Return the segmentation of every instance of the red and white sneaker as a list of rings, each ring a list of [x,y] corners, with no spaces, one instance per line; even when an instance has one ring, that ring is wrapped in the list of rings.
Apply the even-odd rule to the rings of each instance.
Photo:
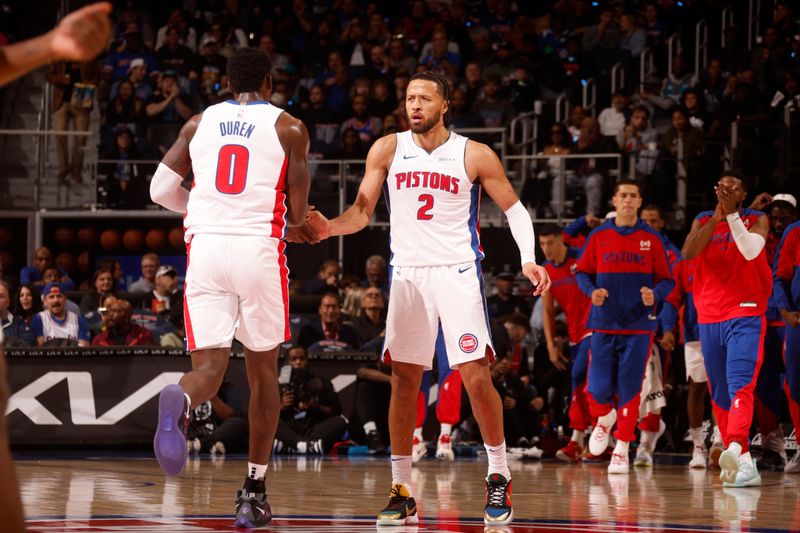
[[[583,459],[584,462],[593,463],[606,462],[610,461],[613,451],[613,447],[609,446],[604,452],[599,455],[595,455],[590,452],[586,453]]]
[[[568,444],[560,449],[556,453],[556,458],[562,461],[573,464],[577,464],[581,462],[583,457],[583,448],[575,441],[570,440]]]
[[[608,469],[608,474],[629,474],[629,458],[627,453],[623,454],[619,453],[612,453],[611,460]]]
[[[611,420],[607,427],[602,425],[598,421],[593,430],[589,439],[589,451],[594,455],[600,455],[609,446],[610,432],[616,422],[617,418],[616,410],[612,410],[609,414],[611,415]]]
[[[427,455],[428,451],[426,442],[421,440],[416,436],[414,436],[412,446],[412,463],[415,463]]]
[[[436,455],[435,455],[437,459],[442,459],[450,461],[454,461],[454,453],[452,445],[451,434],[442,434],[439,438],[437,444]]]

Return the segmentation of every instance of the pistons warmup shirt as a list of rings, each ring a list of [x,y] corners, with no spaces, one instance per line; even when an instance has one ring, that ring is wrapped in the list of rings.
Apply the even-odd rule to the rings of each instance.
[[[794,311],[800,309],[800,220],[787,227],[777,249],[775,256],[773,289],[778,310],[785,309]]]
[[[551,279],[551,294],[559,306],[564,312],[566,317],[569,341],[572,345],[579,343],[588,332],[586,326],[589,316],[591,301],[579,288],[576,278],[578,257],[580,252],[577,248],[569,247],[564,262],[558,263],[547,261],[543,264]]]
[[[189,146],[194,178],[184,221],[186,241],[190,241],[192,235],[201,233],[231,235],[261,236],[283,238],[286,226],[285,184],[288,161],[274,125],[283,111],[267,102],[255,101],[244,104],[231,100],[208,107],[204,112]]]
[[[646,286],[654,291],[656,304],[663,301],[674,285],[670,271],[665,247],[661,236],[641,220],[631,227],[617,226],[614,218],[594,229],[590,234],[578,264],[577,280],[582,291],[590,298],[594,289],[603,288],[610,294],[601,307],[592,305],[587,328],[591,330],[618,333],[648,333],[656,330],[656,305],[647,307],[643,304],[640,289]]]
[[[699,324],[721,322],[740,317],[751,317],[764,315],[771,290],[771,273],[764,249],[753,261],[747,261],[742,255],[733,239],[727,220],[723,219],[716,226],[710,240],[704,249],[695,259],[694,301],[697,308]],[[748,231],[764,213],[749,209],[743,209],[740,213],[740,217]],[[703,225],[713,216],[713,211],[707,211],[698,215],[696,219]]]
[[[479,211],[481,188],[478,183],[471,183],[465,168],[465,155],[467,138],[451,132],[448,140],[429,154],[414,142],[411,130],[396,134],[397,145],[384,187],[384,191],[390,213],[390,246],[392,254],[390,262],[393,266],[445,266],[481,260],[484,256],[479,237]]]
[[[699,333],[697,311],[694,301],[693,288],[695,273],[694,260],[679,259],[675,264],[672,271],[675,286],[667,297],[662,310],[661,319],[665,331],[673,331],[677,322],[679,309],[684,303],[683,326],[683,332],[684,342],[699,341]]]

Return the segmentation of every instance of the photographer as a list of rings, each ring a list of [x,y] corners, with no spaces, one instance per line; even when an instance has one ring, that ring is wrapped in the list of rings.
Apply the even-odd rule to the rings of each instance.
[[[187,434],[187,441],[191,446],[189,452],[218,454],[247,452],[249,424],[245,414],[241,411],[241,394],[239,390],[233,383],[223,382],[215,396],[211,399],[197,406],[191,413],[190,425]]]
[[[544,406],[544,399],[538,395],[534,389],[525,386],[519,378],[512,371],[512,361],[510,357],[498,354],[498,358],[491,364],[491,375],[493,384],[502,399],[505,434],[506,442],[518,447],[529,447],[532,437],[537,436],[539,412]]]
[[[342,435],[346,426],[346,421],[341,415],[341,403],[330,381],[316,376],[308,369],[308,358],[306,350],[301,346],[293,346],[288,350],[287,358],[291,371],[286,383],[282,372],[280,381],[282,409],[272,453],[292,453],[316,455],[323,455]]]

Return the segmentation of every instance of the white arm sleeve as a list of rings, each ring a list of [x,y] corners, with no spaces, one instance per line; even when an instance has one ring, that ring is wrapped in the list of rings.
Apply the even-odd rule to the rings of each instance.
[[[746,260],[751,261],[757,257],[765,245],[765,240],[761,235],[748,231],[745,227],[738,213],[734,213],[726,216],[734,240],[740,252]]]
[[[186,212],[189,195],[189,191],[182,187],[183,178],[163,163],[160,163],[150,183],[150,192],[152,200],[156,203],[172,211],[182,214]]]
[[[535,238],[533,226],[529,214],[519,200],[505,212],[512,235],[519,249],[521,256],[521,264],[531,263],[535,263]]]

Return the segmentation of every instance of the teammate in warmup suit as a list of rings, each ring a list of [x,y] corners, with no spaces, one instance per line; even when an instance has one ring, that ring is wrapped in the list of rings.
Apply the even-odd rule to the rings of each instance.
[[[618,440],[608,468],[608,474],[627,474],[629,470],[629,443],[635,439],[635,428],[639,415],[641,390],[656,327],[656,307],[668,294],[674,285],[669,268],[664,242],[660,235],[636,216],[642,202],[639,186],[634,181],[622,180],[617,183],[612,200],[617,215],[594,230],[589,236],[577,265],[576,279],[582,291],[592,299],[592,306],[587,327],[592,330],[590,360],[587,377],[587,388],[591,415],[598,418],[589,441],[589,451],[596,456],[602,454],[608,446],[610,429],[617,423],[615,436]],[[615,393],[618,399],[618,409],[612,407]]]
[[[761,478],[749,451],[749,431],[753,419],[754,389],[762,362],[766,323],[765,314],[772,287],[771,273],[767,262],[765,246],[769,224],[765,213],[745,208],[741,205],[747,194],[747,180],[744,174],[729,170],[721,178],[715,188],[718,202],[714,211],[701,212],[693,222],[682,251],[685,260],[696,258],[693,293],[698,315],[700,338],[715,416],[726,448],[719,457],[720,477],[724,486],[737,487],[760,485]]]
[[[489,361],[493,354],[482,284],[481,260],[484,256],[479,240],[478,211],[483,188],[505,213],[521,255],[522,272],[534,284],[536,296],[546,292],[551,282],[545,269],[534,262],[535,239],[531,219],[515,193],[496,154],[489,147],[446,130],[449,106],[449,82],[435,73],[423,72],[413,75],[406,90],[406,108],[412,130],[385,136],[374,143],[367,157],[366,171],[354,205],[340,216],[330,221],[317,211],[310,211],[308,225],[320,239],[357,232],[368,224],[384,186],[390,211],[391,285],[383,356],[392,364],[392,393],[389,416],[391,448],[392,484],[388,506],[378,514],[377,524],[410,524],[418,521],[416,504],[411,491],[412,445],[417,399],[423,371],[430,368],[440,318],[450,366],[458,368],[482,434],[489,460],[484,517],[485,524],[507,524],[512,520],[511,477],[506,460],[501,401],[490,380]]]
[[[224,377],[234,336],[244,345],[247,374],[251,393],[249,407],[249,465],[243,489],[237,493],[235,526],[240,527],[260,527],[272,520],[266,493],[265,475],[280,413],[277,367],[278,345],[289,339],[288,272],[284,250],[287,224],[301,224],[306,214],[310,180],[307,164],[309,138],[303,123],[268,102],[271,92],[270,59],[262,50],[246,48],[238,50],[228,62],[228,77],[233,99],[211,106],[188,121],[158,167],[151,183],[152,200],[175,212],[184,213],[187,266],[184,315],[187,340],[192,359],[192,371],[185,374],[177,385],[169,385],[161,392],[154,448],[160,467],[169,475],[177,475],[184,469],[187,453],[185,431],[189,411],[215,395]],[[191,170],[195,179],[191,193],[180,185]]]

